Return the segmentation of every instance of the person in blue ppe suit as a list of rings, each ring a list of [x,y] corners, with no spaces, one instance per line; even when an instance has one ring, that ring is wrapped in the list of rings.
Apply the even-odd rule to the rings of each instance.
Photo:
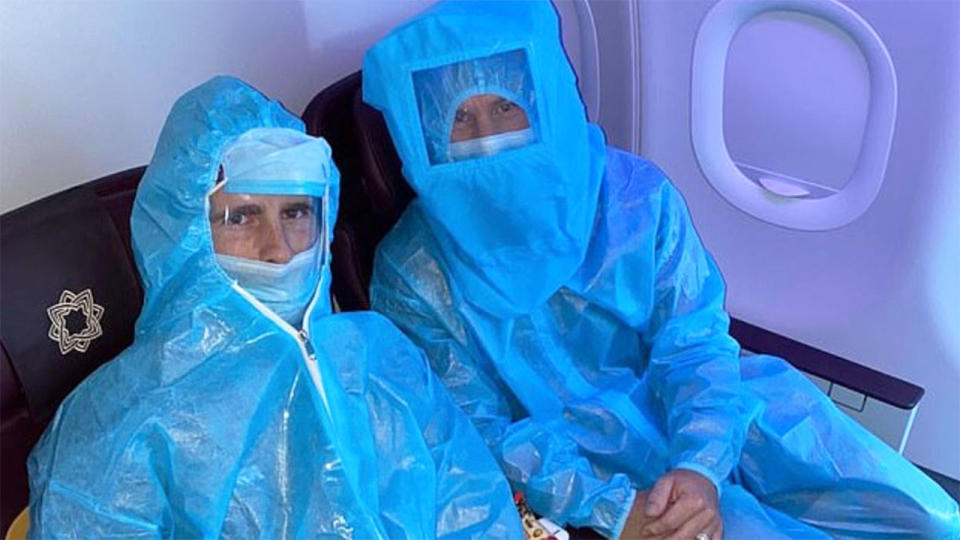
[[[132,346],[91,375],[67,398],[29,459],[31,538],[459,538],[522,538],[522,529],[506,479],[469,420],[444,391],[418,349],[383,317],[373,313],[330,314],[330,243],[336,215],[339,177],[325,141],[305,135],[300,120],[237,79],[218,77],[185,94],[173,108],[138,191],[131,221],[134,252],[145,287],[145,301]]]
[[[838,410],[812,383],[782,360],[767,356],[739,357],[739,346],[729,335],[722,276],[696,235],[682,197],[655,164],[606,145],[600,128],[587,122],[574,75],[561,46],[556,12],[546,0],[532,2],[441,2],[393,31],[366,53],[363,72],[363,100],[382,111],[408,180],[418,195],[377,250],[371,285],[371,306],[389,317],[425,351],[435,371],[480,430],[515,488],[523,491],[532,509],[561,524],[591,528],[609,538],[758,538],[893,537],[956,538],[960,530],[956,503],[921,472]]]

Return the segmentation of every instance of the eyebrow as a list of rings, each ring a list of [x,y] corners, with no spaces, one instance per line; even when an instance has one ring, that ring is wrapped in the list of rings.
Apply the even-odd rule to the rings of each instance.
[[[242,213],[252,215],[261,214],[263,211],[263,207],[258,204],[244,204],[246,205],[236,206],[232,208],[235,213]]]
[[[311,202],[299,201],[294,202],[290,202],[283,205],[281,209],[282,210],[299,209],[312,210],[313,206]]]
[[[295,201],[288,202],[283,205],[284,208],[297,207],[312,207],[312,200],[299,200]]]

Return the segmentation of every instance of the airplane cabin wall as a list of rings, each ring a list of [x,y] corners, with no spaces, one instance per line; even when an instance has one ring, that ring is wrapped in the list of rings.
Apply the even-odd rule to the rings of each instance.
[[[315,94],[340,78],[360,68],[364,51],[395,25],[431,4],[434,0],[393,0],[376,4],[376,9],[362,9],[352,0],[262,2],[62,1],[2,0],[0,8],[0,213],[77,184],[148,162],[167,113],[179,95],[217,74],[228,74],[242,78],[298,115]]]
[[[863,214],[846,225],[822,231],[796,230],[761,220],[730,204],[708,181],[694,151],[691,133],[691,79],[694,45],[700,23],[716,2],[709,0],[674,2],[642,0],[637,5],[640,109],[616,114],[636,114],[640,123],[640,143],[632,149],[660,164],[684,194],[699,232],[724,273],[728,287],[727,307],[735,316],[925,387],[925,392],[904,454],[911,460],[953,477],[960,477],[960,283],[960,74],[960,3],[952,1],[843,1],[873,28],[887,48],[896,73],[898,99],[892,143],[883,182],[875,200]],[[846,98],[853,99],[847,109],[834,110],[818,128],[789,144],[765,147],[762,155],[772,163],[802,163],[797,154],[817,160],[814,137],[833,142],[825,150],[842,146],[830,126],[847,130],[854,140],[858,137],[855,120],[850,129],[837,114],[862,115],[856,97],[876,99],[876,90],[867,85],[867,94],[832,80],[819,81],[811,74],[805,91],[828,106]],[[731,155],[765,119],[774,128],[803,132],[780,117],[725,120],[724,130]],[[794,47],[793,55],[814,55],[823,52],[799,40],[795,43],[772,42],[746,54],[763,55]],[[601,70],[634,70],[625,58],[601,58]],[[788,91],[763,98],[788,110],[795,106]],[[762,111],[762,103],[725,103],[725,111]],[[758,73],[739,80],[761,90],[767,81]],[[835,169],[850,171],[854,158],[838,157]],[[628,136],[615,132],[614,142],[628,144]],[[836,66],[837,57],[823,57],[818,61]],[[727,59],[728,75],[741,67]],[[851,70],[859,70],[856,61],[850,61]],[[808,172],[825,163],[811,163]],[[768,138],[784,135],[772,131]]]

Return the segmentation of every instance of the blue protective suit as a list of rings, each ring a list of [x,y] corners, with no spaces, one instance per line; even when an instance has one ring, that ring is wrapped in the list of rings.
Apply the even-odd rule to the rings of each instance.
[[[303,131],[303,124],[277,104],[236,79],[216,78],[184,95],[174,106],[161,135],[155,155],[139,187],[132,219],[134,252],[145,287],[145,301],[132,346],[86,379],[65,401],[29,459],[32,538],[411,538],[523,538],[508,484],[467,417],[459,411],[433,375],[419,350],[384,318],[372,313],[329,314],[329,253],[301,334],[258,306],[217,265],[211,242],[207,193],[214,184],[223,149],[241,134],[256,127],[286,127]],[[329,242],[336,213],[338,174],[328,177],[326,231]]]
[[[378,248],[371,285],[372,308],[387,315],[422,347],[440,378],[480,430],[516,487],[523,489],[532,508],[557,522],[592,527],[610,537],[619,535],[637,490],[648,489],[665,472],[680,467],[701,473],[717,485],[727,538],[887,537],[894,534],[954,539],[960,531],[956,504],[926,476],[836,408],[812,383],[782,360],[766,356],[739,357],[739,346],[729,335],[722,276],[696,235],[683,200],[662,172],[642,158],[605,146],[600,129],[588,123],[571,68],[561,48],[556,15],[548,2],[459,2],[442,2],[392,32],[365,55],[364,100],[383,111],[407,179],[419,195]],[[444,162],[454,112],[465,95],[499,93],[525,109],[538,138],[535,144],[470,161]],[[521,49],[527,55],[533,99],[523,77],[502,78],[498,60]]]

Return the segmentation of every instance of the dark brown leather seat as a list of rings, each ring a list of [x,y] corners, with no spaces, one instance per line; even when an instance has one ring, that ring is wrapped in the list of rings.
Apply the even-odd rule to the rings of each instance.
[[[137,186],[145,167],[137,167],[60,192],[0,216],[0,360],[0,440],[2,444],[2,503],[0,507],[0,531],[5,531],[29,500],[25,459],[63,398],[84,378],[131,343],[142,300],[142,289],[131,252],[129,218]]]
[[[395,223],[415,195],[402,176],[401,165],[381,114],[362,102],[361,73],[357,72],[332,85],[318,94],[306,108],[303,117],[309,133],[326,138],[332,147],[334,159],[341,173],[340,208],[333,245],[333,272],[332,291],[340,308],[345,311],[369,309],[368,289],[376,246]]]

